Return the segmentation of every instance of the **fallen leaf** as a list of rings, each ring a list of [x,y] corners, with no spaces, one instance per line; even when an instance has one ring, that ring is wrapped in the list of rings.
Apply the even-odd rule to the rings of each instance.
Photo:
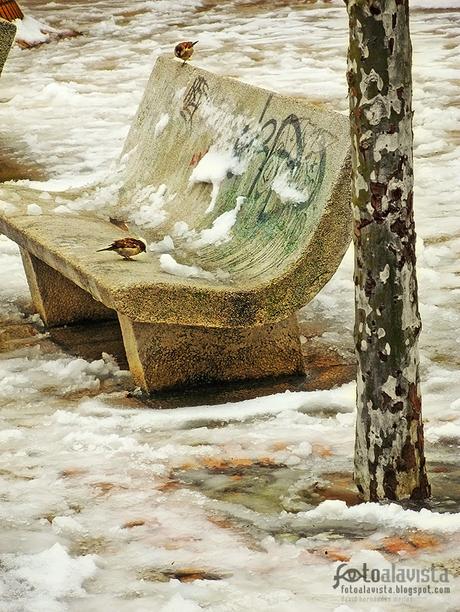
[[[413,554],[416,549],[412,544],[401,538],[396,536],[391,536],[383,539],[379,547],[389,553],[396,554],[403,552]]]
[[[312,445],[312,451],[314,455],[317,455],[321,457],[328,457],[333,456],[333,452],[330,447],[317,443],[316,443]]]
[[[67,468],[61,471],[59,475],[62,478],[70,478],[82,475],[88,472],[86,470],[82,468],[78,468],[74,467],[76,468]]]
[[[181,487],[180,483],[176,480],[169,480],[165,482],[160,484],[157,488],[161,491],[172,491],[176,490]]]
[[[441,545],[439,541],[434,535],[422,532],[414,532],[409,534],[407,538],[410,544],[411,544],[417,548],[435,548]]]
[[[110,220],[110,224],[111,223],[124,231],[129,231],[129,228],[126,221],[122,219],[112,218],[112,217],[108,220]]]
[[[321,552],[329,559],[333,560],[334,561],[342,561],[347,562],[351,559],[350,555],[343,551],[331,549],[328,549]]]
[[[127,522],[122,525],[122,528],[126,529],[130,529],[134,527],[141,526],[145,524],[145,521],[142,519],[135,519],[131,521],[129,521]]]

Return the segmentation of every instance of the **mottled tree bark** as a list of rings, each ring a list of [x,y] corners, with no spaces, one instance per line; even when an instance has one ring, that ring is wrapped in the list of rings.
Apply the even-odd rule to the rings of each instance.
[[[419,375],[418,340],[421,324],[418,308],[413,207],[413,157],[411,55],[408,0],[346,0],[350,29],[348,76],[353,156],[353,195],[355,262],[355,342],[358,361],[357,384],[357,420],[355,454],[355,481],[364,498],[370,500],[422,499],[431,495],[425,468]]]

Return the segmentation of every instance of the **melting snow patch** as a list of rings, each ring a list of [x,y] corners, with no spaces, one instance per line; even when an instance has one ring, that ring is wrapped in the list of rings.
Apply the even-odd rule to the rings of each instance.
[[[286,173],[280,173],[274,178],[272,185],[272,190],[279,196],[280,200],[284,203],[290,202],[296,204],[304,202],[307,200],[308,196],[293,186],[290,180],[290,176]]]
[[[364,503],[356,506],[348,507],[344,501],[336,500],[326,500],[312,510],[300,513],[291,520],[297,526],[302,524],[331,526],[340,524],[342,528],[347,525],[360,523],[380,526],[380,527],[399,530],[409,528],[429,531],[451,533],[460,531],[460,513],[442,513],[432,512],[424,508],[419,511],[407,510],[396,504],[381,505],[377,503]]]
[[[107,358],[89,362],[81,358],[74,358],[62,355],[51,356],[40,352],[40,347],[35,347],[24,352],[18,356],[0,360],[0,398],[7,398],[20,396],[24,399],[29,396],[51,389],[56,393],[63,395],[80,390],[99,390],[101,379],[119,374],[118,367]]]
[[[235,157],[231,151],[227,151],[221,152],[213,150],[209,150],[198,163],[194,169],[189,179],[191,184],[200,183],[208,183],[212,184],[211,201],[206,211],[207,214],[214,209],[221,184],[228,175],[239,175],[244,172],[246,164]]]
[[[49,40],[49,31],[57,31],[41,23],[34,18],[30,16],[25,15],[23,19],[18,19],[14,21],[17,28],[16,38],[32,46],[46,42]]]
[[[52,521],[52,525],[53,531],[59,535],[61,534],[66,535],[83,533],[84,529],[80,523],[72,517],[68,516],[56,516]]]
[[[240,195],[236,200],[236,206],[232,209],[223,213],[213,221],[212,227],[201,231],[197,240],[193,241],[193,246],[197,247],[197,248],[213,244],[221,244],[227,242],[231,239],[231,230],[235,224],[237,217],[242,205],[246,198]]]
[[[177,237],[184,237],[193,236],[197,233],[194,230],[190,230],[189,225],[185,222],[183,221],[179,221],[174,224],[173,231],[173,235]]]
[[[25,604],[21,609],[59,612],[63,612],[68,609],[67,603],[58,601],[65,598],[86,596],[86,592],[82,586],[84,581],[94,576],[97,571],[97,567],[95,563],[96,555],[90,555],[74,558],[70,557],[65,548],[57,543],[49,549],[35,555],[3,555],[2,562],[5,569],[4,574],[5,587],[0,600],[7,604],[9,599],[14,595],[15,602]]]
[[[165,113],[161,115],[161,116],[155,127],[154,133],[155,137],[159,137],[163,132],[169,122],[170,117],[168,113]]]
[[[27,214],[30,215],[37,216],[42,214],[42,209],[39,205],[35,204],[31,204],[27,206]]]
[[[163,208],[166,201],[166,195],[167,189],[166,185],[162,184],[157,188],[150,186],[146,187],[138,192],[133,203],[136,210],[129,215],[129,220],[144,228],[154,228],[161,224],[166,219],[167,215]]]
[[[202,612],[203,608],[196,603],[190,600],[185,599],[177,592],[166,604],[161,607],[159,612]]]
[[[175,247],[173,240],[170,235],[165,235],[161,241],[154,242],[149,245],[147,250],[158,253],[167,253],[173,251]]]
[[[200,422],[204,419],[215,421],[243,421],[260,416],[275,415],[285,412],[289,412],[289,420],[293,421],[292,412],[298,411],[306,415],[313,415],[326,411],[333,411],[339,413],[350,413],[354,411],[355,405],[355,383],[348,383],[336,389],[306,392],[288,392],[237,402],[231,402],[217,406],[207,405],[182,408],[166,409],[150,412],[126,411],[130,418],[130,426],[136,431],[152,428],[156,430],[189,427],[196,421]]]
[[[170,254],[162,254],[160,257],[160,265],[162,270],[172,275],[188,278],[200,278],[212,280],[216,280],[214,274],[199,267],[200,266],[182,264],[178,263]]]

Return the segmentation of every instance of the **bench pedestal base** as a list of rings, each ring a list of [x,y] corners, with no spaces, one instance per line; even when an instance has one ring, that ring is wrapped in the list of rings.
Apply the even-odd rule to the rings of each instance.
[[[118,313],[126,353],[131,373],[136,384],[147,392],[221,382],[305,373],[300,345],[298,324],[295,316],[279,323],[251,328],[210,328],[169,324],[137,323]],[[109,319],[114,318],[115,313],[67,278],[25,250],[21,249],[24,266],[34,305],[46,325],[50,327],[75,323],[79,321]]]
[[[210,328],[163,324],[137,323],[132,321],[119,313],[119,319],[129,366],[136,384],[146,391],[156,391],[211,383],[305,373],[300,345],[298,324],[295,317],[276,324],[245,329]]]
[[[108,308],[67,278],[27,251],[21,248],[21,254],[33,304],[46,326],[51,327],[73,323],[86,320],[102,320],[113,319],[115,315],[114,311]]]

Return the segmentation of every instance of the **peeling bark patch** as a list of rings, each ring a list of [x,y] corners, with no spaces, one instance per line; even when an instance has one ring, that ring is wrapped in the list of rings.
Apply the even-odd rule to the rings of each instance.
[[[382,199],[386,192],[386,188],[387,188],[386,184],[377,182],[372,182],[372,180],[369,184],[371,195],[371,205],[375,210],[380,211],[382,207]]]
[[[367,297],[370,297],[373,293],[377,284],[375,279],[372,276],[371,272],[369,270],[365,283],[364,290]]]
[[[390,500],[396,500],[396,492],[398,481],[395,470],[393,468],[389,468],[384,471],[383,486],[386,498]]]
[[[389,195],[390,201],[393,202],[397,202],[401,199],[402,195],[402,189],[398,187],[397,188],[390,190]]]
[[[408,395],[409,402],[412,408],[413,412],[412,418],[418,420],[421,415],[421,399],[418,392],[416,384],[409,384]]]
[[[408,471],[416,468],[417,466],[416,455],[414,446],[410,438],[408,436],[402,449],[401,457],[399,462],[398,469],[404,471]]]

